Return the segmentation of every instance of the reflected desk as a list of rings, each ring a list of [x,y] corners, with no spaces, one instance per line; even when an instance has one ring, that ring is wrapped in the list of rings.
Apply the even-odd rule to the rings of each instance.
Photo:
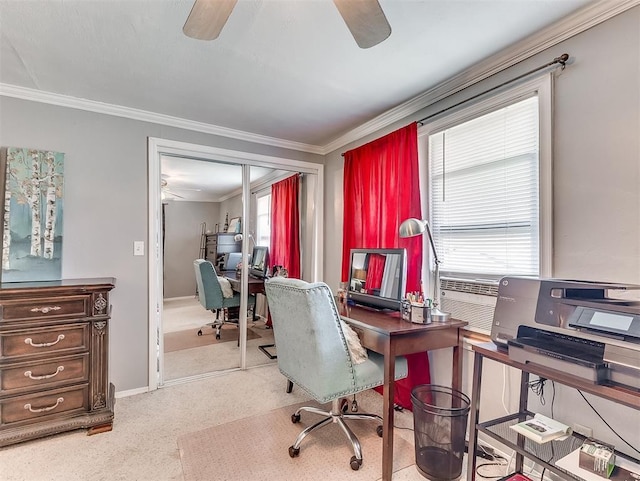
[[[248,276],[248,294],[265,294],[264,283],[264,279],[257,278],[252,276]],[[230,272],[223,272],[224,277],[229,280],[232,289],[236,292],[241,292],[242,280],[242,276],[238,276],[234,270]]]
[[[382,474],[383,481],[391,481],[393,469],[394,386],[396,356],[443,348],[453,348],[452,363],[452,377],[451,388],[461,391],[462,377],[462,329],[468,322],[452,319],[446,322],[435,322],[427,325],[417,324],[402,320],[399,312],[380,311],[360,306],[350,306],[342,302],[337,304],[341,316],[357,333],[364,347],[373,351],[384,355],[383,435]]]
[[[248,295],[262,294],[265,296],[264,279],[254,277],[249,275],[248,278]],[[242,276],[237,275],[235,271],[223,273],[223,276],[229,280],[232,289],[236,292],[241,292],[242,286]],[[266,350],[275,346],[275,344],[259,345],[258,349],[266,355],[270,359],[276,359],[278,356],[271,353]],[[257,321],[256,306],[254,304],[253,313],[253,321]]]

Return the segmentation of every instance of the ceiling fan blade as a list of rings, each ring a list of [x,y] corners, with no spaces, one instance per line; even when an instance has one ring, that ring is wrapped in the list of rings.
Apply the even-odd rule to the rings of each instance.
[[[383,41],[391,35],[391,28],[380,5],[377,0],[333,0],[342,17],[359,47],[365,49],[376,45]]]
[[[183,27],[184,34],[192,38],[200,40],[215,40],[219,35],[237,2],[237,0],[195,0],[193,7]]]
[[[168,195],[169,195],[176,198],[183,199],[184,199],[184,197],[168,190],[163,191]]]

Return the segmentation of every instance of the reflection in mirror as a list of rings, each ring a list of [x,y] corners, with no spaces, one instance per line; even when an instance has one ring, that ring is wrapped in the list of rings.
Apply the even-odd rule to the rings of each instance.
[[[347,297],[353,302],[374,307],[393,309],[399,309],[401,300],[405,293],[406,275],[406,251],[402,249],[351,249],[350,274]]]

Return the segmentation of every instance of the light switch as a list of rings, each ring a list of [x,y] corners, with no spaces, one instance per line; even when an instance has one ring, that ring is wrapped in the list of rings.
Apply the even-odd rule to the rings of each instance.
[[[144,254],[144,241],[134,241],[134,256],[143,256]]]

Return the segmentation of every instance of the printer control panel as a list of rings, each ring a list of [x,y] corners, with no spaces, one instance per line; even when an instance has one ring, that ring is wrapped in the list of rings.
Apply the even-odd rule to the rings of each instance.
[[[623,337],[627,340],[636,343],[640,343],[640,315],[603,310],[590,307],[586,307],[578,306],[572,314],[568,323],[569,327],[589,330]]]

